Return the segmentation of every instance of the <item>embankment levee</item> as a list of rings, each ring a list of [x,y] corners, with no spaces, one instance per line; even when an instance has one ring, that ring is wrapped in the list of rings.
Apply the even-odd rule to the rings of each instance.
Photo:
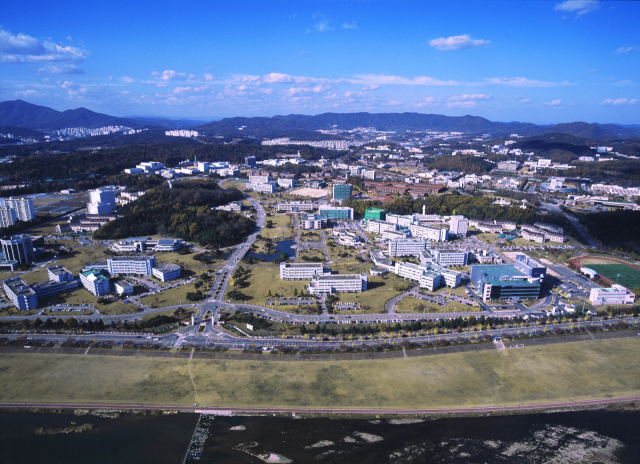
[[[217,412],[240,413],[391,414],[479,413],[504,410],[517,411],[543,410],[640,400],[640,363],[636,360],[640,347],[640,336],[532,346],[516,349],[472,351],[403,358],[342,361],[331,360],[286,362],[238,360],[73,355],[0,353],[0,406],[79,407],[202,410]]]

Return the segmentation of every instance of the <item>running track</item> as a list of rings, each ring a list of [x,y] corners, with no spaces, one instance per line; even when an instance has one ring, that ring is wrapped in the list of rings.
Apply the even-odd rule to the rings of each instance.
[[[0,408],[38,408],[61,409],[96,409],[113,410],[117,409],[136,410],[172,410],[188,412],[210,413],[212,414],[223,413],[292,413],[315,414],[360,414],[364,415],[379,414],[393,415],[432,414],[481,413],[504,411],[536,410],[612,404],[625,402],[640,401],[640,396],[589,400],[574,402],[537,404],[471,408],[413,409],[346,409],[288,408],[252,408],[216,407],[210,408],[198,406],[189,407],[171,406],[150,406],[127,404],[62,404],[40,403],[0,403]]]

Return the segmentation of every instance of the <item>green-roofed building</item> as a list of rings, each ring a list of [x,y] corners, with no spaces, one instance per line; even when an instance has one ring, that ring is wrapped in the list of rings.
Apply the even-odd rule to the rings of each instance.
[[[370,219],[384,221],[386,217],[386,211],[382,209],[376,208],[370,208],[365,211],[365,214],[364,218],[367,222]]]

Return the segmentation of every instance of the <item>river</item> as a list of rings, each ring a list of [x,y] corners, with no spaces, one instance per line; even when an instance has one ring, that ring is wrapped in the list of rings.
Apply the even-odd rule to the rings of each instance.
[[[200,422],[205,438],[200,461],[187,458],[187,462],[216,463],[261,463],[266,458],[275,462],[364,463],[494,463],[634,463],[640,462],[640,412],[597,411],[586,411],[472,418],[453,418],[417,421],[411,420],[304,419],[272,417],[217,417]],[[24,463],[183,463],[199,416],[195,414],[180,414],[168,416],[139,416],[126,414],[116,419],[54,414],[2,413],[0,417],[0,446],[4,462],[15,464]],[[92,423],[98,426],[94,431],[78,434],[42,436],[33,434],[35,429],[41,427],[69,427],[73,421],[78,425]]]

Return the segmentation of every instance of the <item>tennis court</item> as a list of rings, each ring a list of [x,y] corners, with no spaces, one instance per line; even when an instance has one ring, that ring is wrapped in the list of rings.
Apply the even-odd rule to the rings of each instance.
[[[587,266],[594,270],[599,274],[615,282],[631,290],[637,287],[640,287],[640,271],[623,264],[592,264]]]

